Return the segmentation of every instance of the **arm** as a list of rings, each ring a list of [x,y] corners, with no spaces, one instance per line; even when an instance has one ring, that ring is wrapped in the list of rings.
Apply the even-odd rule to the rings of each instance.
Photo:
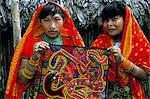
[[[20,80],[20,82],[25,84],[31,80],[33,78],[38,65],[39,65],[39,60],[41,56],[48,47],[49,49],[49,44],[43,41],[41,41],[36,43],[35,42],[33,49],[33,55],[29,58],[31,59],[27,59],[23,58],[22,57],[21,64],[19,71],[18,76]]]
[[[29,63],[29,59],[23,58],[21,62],[21,66],[20,67],[18,77],[19,75],[20,82],[25,84],[30,81],[33,77],[37,68],[36,64],[34,65]]]
[[[120,49],[121,48],[111,47],[107,49],[109,50],[109,52],[113,55],[117,63],[119,64],[124,68],[125,72],[130,74],[137,79],[142,80],[146,80],[147,79],[147,75],[145,71],[141,68],[137,66],[137,65],[132,63],[132,62],[125,58],[123,56]]]
[[[147,75],[145,71],[141,68],[134,64],[130,61],[127,59],[123,58],[123,62],[119,64],[124,68],[124,69],[126,72],[130,74],[134,77],[140,80],[146,80],[147,79]]]
[[[142,80],[146,80],[147,78],[147,73],[141,68],[135,65],[135,66],[132,72],[131,71],[131,75],[137,78],[138,79]]]

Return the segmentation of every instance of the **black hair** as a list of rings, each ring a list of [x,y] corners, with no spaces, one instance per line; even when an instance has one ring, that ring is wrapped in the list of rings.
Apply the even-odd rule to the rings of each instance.
[[[50,15],[53,16],[56,14],[60,14],[60,15],[64,20],[65,16],[62,10],[61,9],[61,8],[54,4],[48,4],[46,5],[45,5],[39,14],[39,19],[43,19]]]
[[[119,15],[123,17],[123,20],[125,20],[126,7],[124,2],[118,1],[113,1],[109,3],[104,7],[104,9],[102,11],[102,20],[103,22],[108,19],[112,18]]]

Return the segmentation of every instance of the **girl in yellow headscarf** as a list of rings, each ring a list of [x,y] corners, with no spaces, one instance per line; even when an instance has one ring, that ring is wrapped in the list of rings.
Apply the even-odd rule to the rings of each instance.
[[[73,21],[70,16],[66,9],[65,9],[58,4],[53,2],[48,2],[39,7],[35,12],[29,25],[23,37],[17,46],[14,53],[11,64],[10,69],[7,85],[6,90],[6,98],[11,98],[11,99],[15,98],[19,98],[23,97],[23,94],[30,84],[31,79],[37,81],[37,83],[39,79],[33,79],[33,76],[38,73],[35,73],[37,70],[40,71],[38,67],[37,67],[40,62],[41,57],[45,50],[49,49],[49,44],[58,45],[75,46],[79,46],[84,47],[84,44],[82,39],[74,25]]]

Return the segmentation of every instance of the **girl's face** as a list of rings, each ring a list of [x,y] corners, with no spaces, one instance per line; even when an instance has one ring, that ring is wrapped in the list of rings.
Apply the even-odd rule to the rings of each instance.
[[[124,24],[124,21],[122,16],[116,16],[107,20],[104,20],[103,25],[104,30],[106,30],[106,31],[111,38],[112,36],[112,38],[117,36],[122,33]]]
[[[61,15],[56,13],[54,16],[52,16],[50,15],[43,19],[41,19],[41,25],[44,31],[49,38],[54,38],[58,36],[62,30],[63,28],[63,22],[64,22],[62,17],[61,16]]]

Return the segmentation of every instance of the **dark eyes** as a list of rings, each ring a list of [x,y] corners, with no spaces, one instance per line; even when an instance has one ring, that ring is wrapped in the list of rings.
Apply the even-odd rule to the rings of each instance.
[[[54,20],[62,20],[59,18],[54,18]]]
[[[50,21],[48,19],[44,19],[44,21]]]
[[[116,20],[120,18],[119,17],[116,17],[112,18],[112,20]]]
[[[44,19],[44,21],[51,21],[51,20],[55,21],[62,20],[59,18],[56,18],[52,19]]]
[[[120,16],[116,16],[116,17],[111,18],[104,21],[105,22],[107,23],[108,22],[111,20],[115,22],[116,21],[120,18]]]

